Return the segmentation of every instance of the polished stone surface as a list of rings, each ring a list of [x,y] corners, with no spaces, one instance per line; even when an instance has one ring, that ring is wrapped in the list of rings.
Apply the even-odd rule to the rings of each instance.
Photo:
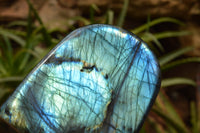
[[[75,30],[60,42],[35,68],[23,81],[13,94],[1,108],[0,116],[14,126],[21,132],[53,132],[57,133],[76,132],[83,132],[87,133],[91,132],[98,133],[126,133],[137,132],[141,126],[149,110],[155,99],[160,87],[160,72],[158,62],[153,54],[145,43],[133,34],[119,28],[107,25],[98,24],[88,26]]]

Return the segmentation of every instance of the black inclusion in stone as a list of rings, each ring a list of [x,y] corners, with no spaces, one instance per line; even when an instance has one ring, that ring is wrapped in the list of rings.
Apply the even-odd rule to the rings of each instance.
[[[84,133],[85,129],[85,127],[79,128],[75,127],[77,128],[75,129],[72,128],[72,129],[67,132],[69,133]]]
[[[108,79],[108,75],[106,73],[105,75],[105,79]]]
[[[83,66],[81,70],[79,71],[83,72],[87,72],[89,73],[96,67],[94,65],[92,66]]]
[[[11,113],[8,105],[5,109],[5,113],[9,116],[11,116]]]
[[[74,58],[67,59],[60,57],[55,57],[55,55],[53,55],[44,63],[47,64],[52,64],[59,65],[63,63],[64,62],[79,62],[82,60],[78,59],[74,59]]]
[[[131,133],[133,133],[133,129],[132,128],[128,128],[128,132]]]

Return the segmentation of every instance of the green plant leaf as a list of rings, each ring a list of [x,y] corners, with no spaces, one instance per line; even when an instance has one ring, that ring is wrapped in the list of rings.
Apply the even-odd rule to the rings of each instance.
[[[7,70],[3,64],[5,64],[2,62],[4,62],[2,58],[0,56],[0,74],[3,75],[7,75],[8,71],[7,73]],[[0,75],[0,77],[1,77],[1,76]]]
[[[143,40],[149,44],[148,42],[150,41],[154,42],[159,49],[163,52],[164,52],[164,47],[163,49],[162,45],[156,37],[155,35],[149,32],[145,32],[141,37]]]
[[[90,25],[91,23],[89,20],[81,16],[78,16],[71,18],[72,20],[79,21],[83,22],[84,25]]]
[[[130,31],[133,32],[135,34],[137,34],[147,29],[148,29],[148,28],[161,23],[166,22],[175,23],[176,24],[183,25],[185,24],[180,21],[176,19],[168,17],[163,17],[156,19],[150,22],[136,28]]]
[[[29,8],[30,12],[34,12],[33,13],[34,15],[40,24],[42,28],[42,32],[45,42],[47,45],[51,45],[52,44],[50,35],[48,33],[40,17],[39,16],[39,15],[36,10],[33,6],[31,2],[29,1],[31,0],[26,0],[29,6]],[[30,13],[29,14],[28,20],[31,24],[33,22],[29,21],[31,18],[31,13]],[[28,26],[30,25],[29,23]]]
[[[185,53],[186,53],[193,50],[195,48],[191,47],[187,47],[180,49],[172,52],[163,57],[159,58],[159,62],[161,67],[174,59],[184,54]]]
[[[13,64],[13,57],[12,59],[13,55],[13,48],[12,48],[10,40],[7,38],[9,37],[3,36],[6,48],[5,51],[6,49],[5,53],[6,57],[5,57],[7,62],[9,65],[10,66],[14,65]]]
[[[187,57],[189,58],[185,58],[174,61],[166,64],[161,67],[161,70],[164,71],[179,65],[192,62],[196,62],[200,63],[200,57]]]
[[[162,80],[161,87],[164,88],[170,86],[183,84],[187,85],[191,85],[195,87],[196,87],[196,83],[192,80],[187,78],[181,78],[175,77],[177,78],[172,78],[164,79]]]
[[[174,128],[177,132],[175,133],[189,133],[187,131],[189,130],[185,129],[174,120],[170,117],[168,116],[170,115],[166,115],[166,113],[153,108],[152,110],[163,119],[164,119],[164,121],[168,123],[168,131],[170,127],[171,128]],[[177,117],[178,116],[174,117],[177,118]]]
[[[129,2],[129,0],[124,0],[123,8],[122,9],[117,22],[117,26],[122,27],[122,26],[124,22],[127,11]]]
[[[166,32],[162,32],[154,34],[154,36],[158,39],[160,39],[172,37],[182,36],[189,35],[192,33],[188,31],[164,31]]]
[[[26,27],[27,26],[27,22],[25,21],[19,21],[15,20],[17,21],[13,21],[7,25],[8,27],[17,26],[22,26]]]
[[[190,104],[190,109],[191,115],[190,113],[191,117],[192,131],[192,133],[199,133],[198,128],[198,120],[197,109],[195,105],[195,103],[193,100]]]
[[[157,121],[153,118],[155,117],[149,116],[147,119],[148,123],[149,123],[151,128],[155,130],[156,133],[167,133],[162,127],[158,122],[157,124]],[[147,132],[148,133],[148,129]]]
[[[176,111],[175,109],[167,98],[163,93],[162,90],[159,94],[157,99],[161,99],[160,100],[156,100],[156,105],[158,105],[153,107],[155,108],[152,108],[153,112],[154,112],[158,115],[165,121],[168,126],[167,126],[171,133],[172,132],[183,133],[187,133],[189,132],[187,128],[183,122],[179,115]]]
[[[7,82],[21,81],[22,81],[24,77],[7,77],[5,78],[0,78],[0,83]]]
[[[0,28],[0,35],[7,37],[11,39],[17,43],[18,44],[22,46],[23,48],[25,45],[25,40],[22,38],[16,35],[9,31],[2,28]]]
[[[91,4],[91,6],[96,12],[100,13],[100,10],[96,4]]]
[[[105,23],[112,25],[114,20],[114,12],[112,10],[108,10],[107,13],[107,22]]]

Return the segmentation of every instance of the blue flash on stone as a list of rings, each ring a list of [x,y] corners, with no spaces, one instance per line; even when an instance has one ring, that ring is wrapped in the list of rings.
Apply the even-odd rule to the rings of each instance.
[[[77,29],[70,34],[59,43],[33,70],[23,81],[1,108],[0,113],[0,117],[15,127],[21,132],[27,132],[34,133],[38,132],[65,133],[77,132],[90,133],[127,133],[138,132],[144,120],[156,97],[160,87],[160,74],[159,65],[156,58],[150,50],[146,43],[133,34],[122,29],[110,25],[96,24]]]

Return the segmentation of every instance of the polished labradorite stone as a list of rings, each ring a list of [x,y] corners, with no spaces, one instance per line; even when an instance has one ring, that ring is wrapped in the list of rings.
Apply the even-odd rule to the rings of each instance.
[[[15,127],[21,132],[28,132],[37,133],[41,132],[62,133],[80,132],[89,133],[127,133],[138,132],[149,110],[155,99],[160,87],[160,72],[158,63],[155,57],[147,45],[140,39],[133,34],[122,29],[107,25],[97,24],[88,26],[75,30],[60,42],[35,68],[23,81],[12,95],[1,108],[0,117]]]

